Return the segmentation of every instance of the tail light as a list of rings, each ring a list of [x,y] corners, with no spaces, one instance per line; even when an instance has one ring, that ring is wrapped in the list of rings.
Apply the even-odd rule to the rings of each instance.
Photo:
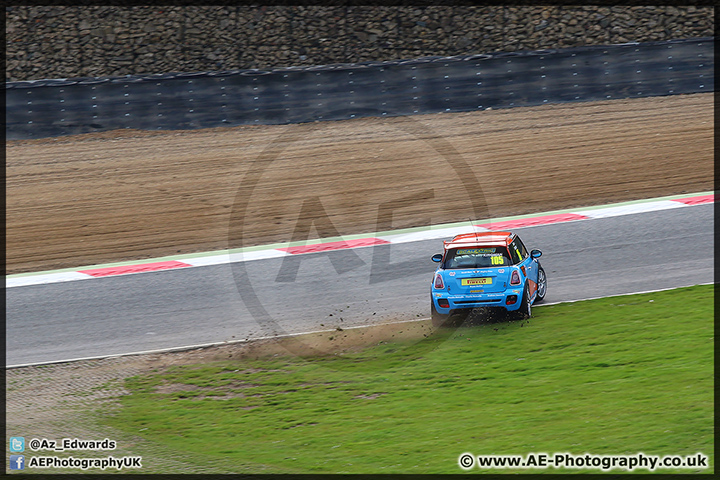
[[[442,278],[443,277],[439,274],[436,274],[434,284],[435,289],[442,289],[444,288],[444,284]]]
[[[449,308],[449,303],[448,299],[438,299],[438,305],[442,308]]]
[[[511,278],[510,281],[510,285],[520,285],[521,281],[520,276],[517,270],[512,270]]]

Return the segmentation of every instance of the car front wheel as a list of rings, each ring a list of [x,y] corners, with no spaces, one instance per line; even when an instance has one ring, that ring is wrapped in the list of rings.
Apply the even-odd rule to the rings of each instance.
[[[545,297],[547,289],[547,280],[544,269],[540,265],[538,269],[537,296],[535,302],[537,303],[543,300]]]

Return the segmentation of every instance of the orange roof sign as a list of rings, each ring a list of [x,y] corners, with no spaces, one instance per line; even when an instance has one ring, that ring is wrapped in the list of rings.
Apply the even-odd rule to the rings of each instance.
[[[511,232],[504,231],[502,232],[481,232],[462,234],[455,236],[452,240],[443,242],[446,250],[452,248],[474,246],[505,246],[511,243],[515,235]]]

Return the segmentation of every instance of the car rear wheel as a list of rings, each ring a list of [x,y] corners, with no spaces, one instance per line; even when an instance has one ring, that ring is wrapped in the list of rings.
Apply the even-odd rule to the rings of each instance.
[[[531,318],[532,314],[532,308],[531,303],[529,297],[529,290],[526,283],[523,293],[522,301],[520,306],[516,313],[515,317],[518,319],[522,319]]]
[[[539,265],[538,270],[537,295],[536,298],[535,303],[541,302],[545,298],[547,287],[547,281],[545,273],[543,268]]]
[[[450,314],[452,318],[450,321],[452,326],[459,326],[463,324],[467,319],[472,309],[456,309],[452,310]]]
[[[437,328],[438,327],[449,326],[448,320],[452,312],[449,314],[444,314],[440,313],[436,310],[434,301],[431,297],[431,317],[433,326]]]

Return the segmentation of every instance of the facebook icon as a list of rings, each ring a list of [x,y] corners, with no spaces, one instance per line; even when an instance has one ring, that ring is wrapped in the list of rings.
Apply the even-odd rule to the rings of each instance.
[[[11,455],[10,458],[10,469],[13,470],[24,470],[25,462],[25,460],[24,455]]]

